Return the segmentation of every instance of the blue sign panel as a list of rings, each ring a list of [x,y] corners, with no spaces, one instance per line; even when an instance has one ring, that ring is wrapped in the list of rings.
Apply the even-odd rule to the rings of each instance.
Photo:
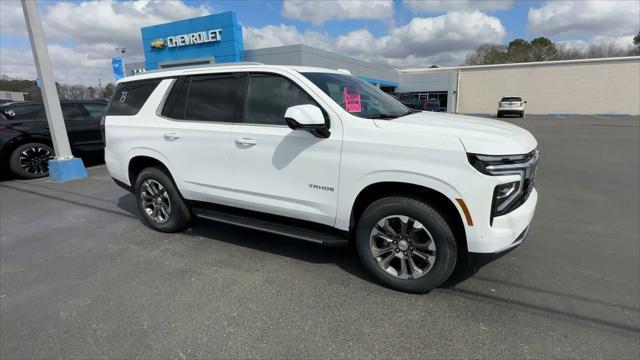
[[[148,71],[164,67],[174,66],[180,63],[199,63],[211,61],[217,63],[233,62],[242,61],[243,43],[241,26],[237,24],[235,12],[226,12],[183,20],[141,28],[145,57],[145,66]]]
[[[112,64],[113,72],[115,80],[119,80],[123,78],[124,74],[123,61],[121,57],[113,57],[112,60]]]

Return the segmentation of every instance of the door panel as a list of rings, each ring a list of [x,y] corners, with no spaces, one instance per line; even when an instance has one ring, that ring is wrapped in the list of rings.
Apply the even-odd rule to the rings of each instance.
[[[80,104],[74,103],[62,103],[61,107],[71,147],[75,150],[86,151],[92,151],[99,150],[102,146],[99,124],[99,120],[94,120],[86,113],[84,108]]]
[[[323,139],[318,138],[305,131],[292,130],[287,127],[273,126],[259,126],[235,124],[232,131],[234,142],[232,149],[238,202],[240,206],[254,210],[302,219],[330,225],[334,223],[338,191],[338,184],[341,142],[340,133],[334,130],[329,138]],[[244,145],[243,140],[251,142]]]
[[[234,117],[238,83],[238,79],[229,74],[184,77],[177,80],[167,98],[162,114],[159,144],[162,152],[166,157],[175,171],[174,177],[182,193],[186,198],[194,200],[224,203],[233,196],[233,175],[231,153],[231,130]]]
[[[299,130],[292,130],[285,124],[284,113],[289,106],[304,104],[319,105],[302,87],[286,77],[266,74],[251,74],[248,79],[242,122],[234,124],[232,131],[232,153],[238,206],[264,212],[332,225],[335,221],[342,140],[341,124],[337,116],[325,113],[327,117],[331,117],[331,137],[320,139],[305,131]]]

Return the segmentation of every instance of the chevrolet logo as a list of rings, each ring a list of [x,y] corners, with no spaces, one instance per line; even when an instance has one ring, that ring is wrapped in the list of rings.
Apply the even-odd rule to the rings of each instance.
[[[166,43],[164,39],[158,38],[160,39],[156,39],[151,42],[150,47],[154,49],[161,49],[165,47]]]

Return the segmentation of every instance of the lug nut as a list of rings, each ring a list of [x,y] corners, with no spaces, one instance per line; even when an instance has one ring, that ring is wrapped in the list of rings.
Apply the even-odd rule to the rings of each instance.
[[[405,250],[404,253],[405,257],[407,254],[407,252]]]
[[[399,251],[399,249],[396,248],[395,251],[397,254]]]

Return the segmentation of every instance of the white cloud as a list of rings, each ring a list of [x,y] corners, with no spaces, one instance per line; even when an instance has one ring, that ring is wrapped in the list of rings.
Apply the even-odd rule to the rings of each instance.
[[[558,41],[558,43],[568,50],[572,50],[583,51],[588,50],[590,46],[602,46],[625,50],[633,46],[633,35],[629,35],[627,36],[596,36],[586,40],[572,40]]]
[[[392,59],[401,59],[410,56],[425,57],[432,56],[442,53],[448,53],[474,49],[482,43],[503,43],[506,32],[499,19],[478,11],[474,12],[451,12],[441,16],[426,18],[413,18],[409,24],[392,29],[388,35],[376,38],[365,29],[354,31],[337,38],[337,49],[351,53],[364,56],[380,55]]]
[[[366,29],[361,29],[333,38],[325,33],[314,31],[299,32],[294,26],[281,25],[277,26],[270,25],[260,28],[247,27],[243,28],[246,49],[298,44],[303,44],[324,49],[363,60],[397,67],[410,66],[423,66],[436,63],[440,65],[455,65],[461,63],[469,52],[484,43],[502,43],[507,32],[497,18],[476,11],[474,12],[454,12],[435,17],[425,18],[414,18],[409,24],[393,28],[385,35],[376,37]]]
[[[575,36],[621,36],[635,34],[640,30],[640,2],[636,0],[624,1],[550,1],[538,8],[530,8],[528,15],[528,30],[539,35],[568,37]]]
[[[315,25],[319,25],[328,20],[341,19],[383,19],[392,18],[394,11],[393,0],[328,0],[320,1],[298,0],[284,0],[283,3],[282,15],[287,18],[309,22]]]
[[[403,0],[403,5],[407,7],[414,13],[436,13],[454,11],[490,10],[506,10],[511,8],[513,4],[512,0],[431,0],[427,1],[423,0]]]
[[[316,31],[299,32],[295,26],[289,26],[282,24],[278,25],[269,25],[261,28],[249,27],[243,27],[243,40],[245,49],[254,49],[287,45],[302,44],[326,50],[332,50],[332,40],[327,34]]]
[[[94,84],[100,76],[106,81],[113,81],[110,62],[115,53],[115,47],[126,47],[129,61],[142,61],[143,57],[140,28],[146,26],[187,18],[205,15],[214,11],[206,6],[190,6],[180,1],[145,0],[134,2],[123,2],[113,0],[83,1],[79,3],[65,2],[45,3],[38,8],[49,45],[50,56],[54,67],[54,75],[59,82],[71,83]],[[10,48],[2,44],[0,59],[0,73],[10,76],[34,78],[36,73],[30,49]],[[2,34],[28,38],[21,6],[18,1],[0,0],[0,27]]]
[[[19,1],[0,1],[0,33],[3,35],[26,35],[26,29],[21,5]]]

